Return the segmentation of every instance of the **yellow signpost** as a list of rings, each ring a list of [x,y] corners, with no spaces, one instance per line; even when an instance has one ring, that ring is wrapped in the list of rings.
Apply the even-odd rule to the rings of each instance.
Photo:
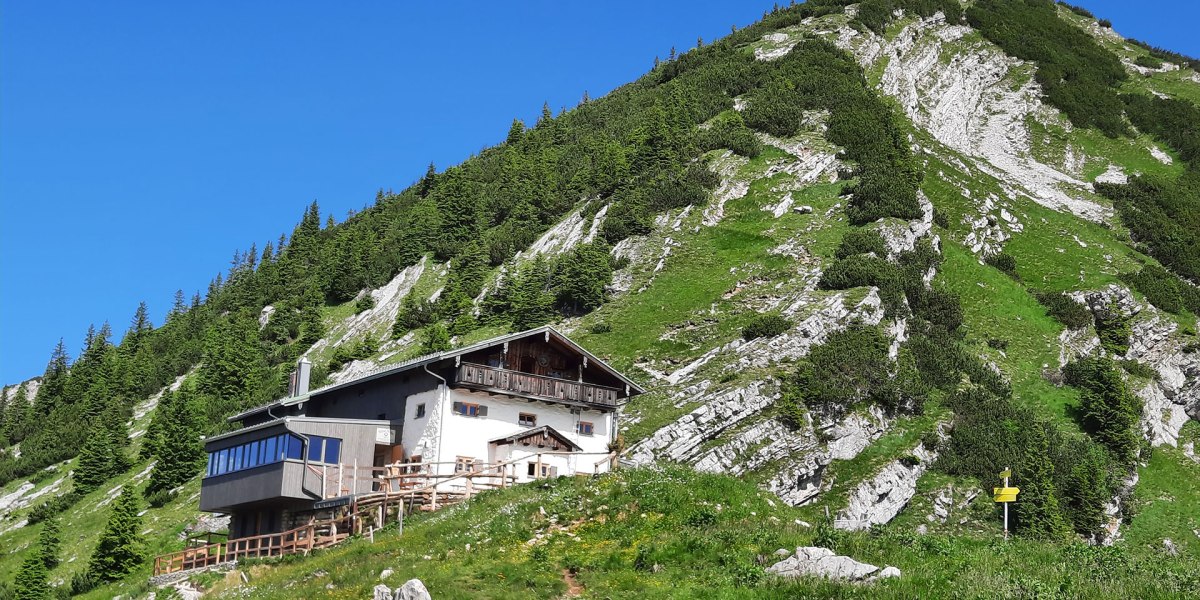
[[[1011,469],[1007,468],[1000,473],[1000,477],[1004,479],[1003,487],[993,488],[994,502],[1002,503],[1004,507],[1004,529],[1005,537],[1008,538],[1008,504],[1015,501],[1020,490],[1016,487],[1009,487],[1009,479],[1011,476]]]

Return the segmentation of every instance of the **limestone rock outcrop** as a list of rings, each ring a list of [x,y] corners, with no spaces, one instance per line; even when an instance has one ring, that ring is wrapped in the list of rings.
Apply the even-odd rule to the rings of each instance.
[[[866,582],[884,578],[899,577],[902,573],[894,567],[881,568],[877,566],[860,562],[845,556],[837,555],[831,550],[820,547],[798,547],[793,555],[768,567],[767,571],[782,577],[821,577],[826,579],[857,582]]]

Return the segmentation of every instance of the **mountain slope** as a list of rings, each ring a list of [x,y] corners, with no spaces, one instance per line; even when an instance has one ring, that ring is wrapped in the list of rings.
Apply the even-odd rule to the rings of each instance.
[[[861,560],[900,565],[907,578],[869,593],[919,596],[931,593],[1072,594],[1090,585],[1052,567],[1067,562],[1089,564],[1110,576],[1087,593],[1117,597],[1150,588],[1165,596],[1196,590],[1199,520],[1200,355],[1189,282],[1148,269],[1171,259],[1133,231],[1131,209],[1108,187],[1142,175],[1174,183],[1193,170],[1186,146],[1132,126],[1140,105],[1130,102],[1119,133],[1078,125],[1042,83],[1051,61],[1016,59],[986,23],[990,2],[976,2],[963,14],[956,3],[869,0],[860,4],[827,1],[776,11],[754,26],[660,65],[637,82],[528,129],[515,126],[506,143],[378,202],[344,224],[322,228],[314,206],[290,239],[261,263],[245,259],[188,314],[199,315],[204,349],[170,373],[198,394],[213,417],[278,393],[281,373],[302,353],[336,382],[421,353],[439,328],[461,345],[538,320],[556,320],[572,337],[649,386],[622,415],[627,462],[647,466],[678,461],[713,476],[645,469],[591,483],[560,482],[434,516],[377,547],[360,543],[318,559],[338,590],[367,591],[376,575],[353,566],[358,555],[388,557],[406,577],[429,573],[436,595],[465,595],[479,583],[472,566],[497,570],[494,594],[556,596],[565,589],[558,567],[575,567],[589,590],[681,597],[701,592],[694,577],[723,575],[713,595],[851,594],[833,583],[776,589],[763,578],[754,557],[820,539]],[[1095,95],[1200,100],[1200,75],[1177,59],[1162,59],[1066,7],[1034,1],[1005,19],[1049,14],[1082,37],[1061,52],[1110,57],[1127,75]],[[586,531],[580,552],[558,542],[544,555],[525,548],[526,529],[493,514],[506,501],[524,508],[565,495],[607,494],[630,510],[550,511]],[[56,462],[37,479],[12,478],[0,493],[9,502],[0,537],[15,548],[33,543],[36,527],[15,527],[40,499],[68,489],[73,462]],[[1013,466],[1020,486],[1044,457],[1052,493],[1017,504],[1017,547],[998,549],[999,524],[986,491],[1001,468]],[[682,533],[659,548],[649,540],[680,515],[650,507],[638,523],[614,526],[662,494],[688,506],[739,498],[754,512],[715,516],[721,534]],[[63,521],[79,531],[69,556],[85,560],[101,525],[94,505],[148,474],[149,458],[63,510]],[[147,532],[154,550],[170,548],[194,505],[194,480],[163,507],[149,509]],[[293,585],[324,594],[313,565],[252,572],[248,593],[271,598]],[[602,297],[588,297],[560,277],[599,250],[614,259],[583,275],[609,285]],[[220,331],[258,331],[251,352],[240,352]],[[92,591],[95,597],[136,589],[144,568],[125,583]],[[437,550],[437,566],[406,556],[427,543]],[[0,558],[0,578],[9,578],[21,564],[21,554]],[[253,372],[252,389],[232,388],[222,377]],[[1045,433],[1046,457],[1027,456],[1035,432]],[[147,415],[130,409],[134,451]],[[68,559],[51,577],[66,581],[83,566]],[[775,523],[823,523],[826,514],[841,533]],[[487,555],[458,554],[457,543],[469,536]],[[1112,552],[1066,543],[1085,539],[1115,545]],[[530,281],[548,282],[532,297],[518,293]],[[468,531],[497,530],[493,546]],[[309,279],[288,279],[308,264]],[[1164,303],[1164,286],[1181,300]],[[961,588],[948,579],[962,569]]]

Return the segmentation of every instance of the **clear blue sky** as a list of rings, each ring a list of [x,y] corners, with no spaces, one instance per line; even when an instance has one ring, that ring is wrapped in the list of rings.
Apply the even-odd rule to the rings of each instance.
[[[418,177],[432,159],[441,169],[502,140],[514,115],[532,123],[545,100],[555,108],[574,105],[585,90],[595,98],[645,72],[656,56],[693,46],[698,35],[710,40],[757,19],[773,2],[664,1],[411,3],[407,2],[4,2],[0,3],[0,385],[40,374],[59,336],[76,356],[88,324],[110,321],[119,338],[140,300],[148,301],[155,323],[160,322],[177,288],[190,295],[227,267],[234,250],[269,241],[290,230],[313,198],[338,217],[372,202],[377,188],[402,189]],[[1200,21],[1200,10],[1191,2],[1077,1],[1112,20],[1120,32],[1196,56],[1200,45],[1191,29]]]

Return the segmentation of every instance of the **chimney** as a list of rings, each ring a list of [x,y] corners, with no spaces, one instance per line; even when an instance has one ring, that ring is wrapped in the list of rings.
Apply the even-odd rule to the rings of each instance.
[[[297,363],[296,368],[292,373],[289,380],[289,397],[297,397],[308,393],[309,389],[312,364],[307,358],[302,357]]]

